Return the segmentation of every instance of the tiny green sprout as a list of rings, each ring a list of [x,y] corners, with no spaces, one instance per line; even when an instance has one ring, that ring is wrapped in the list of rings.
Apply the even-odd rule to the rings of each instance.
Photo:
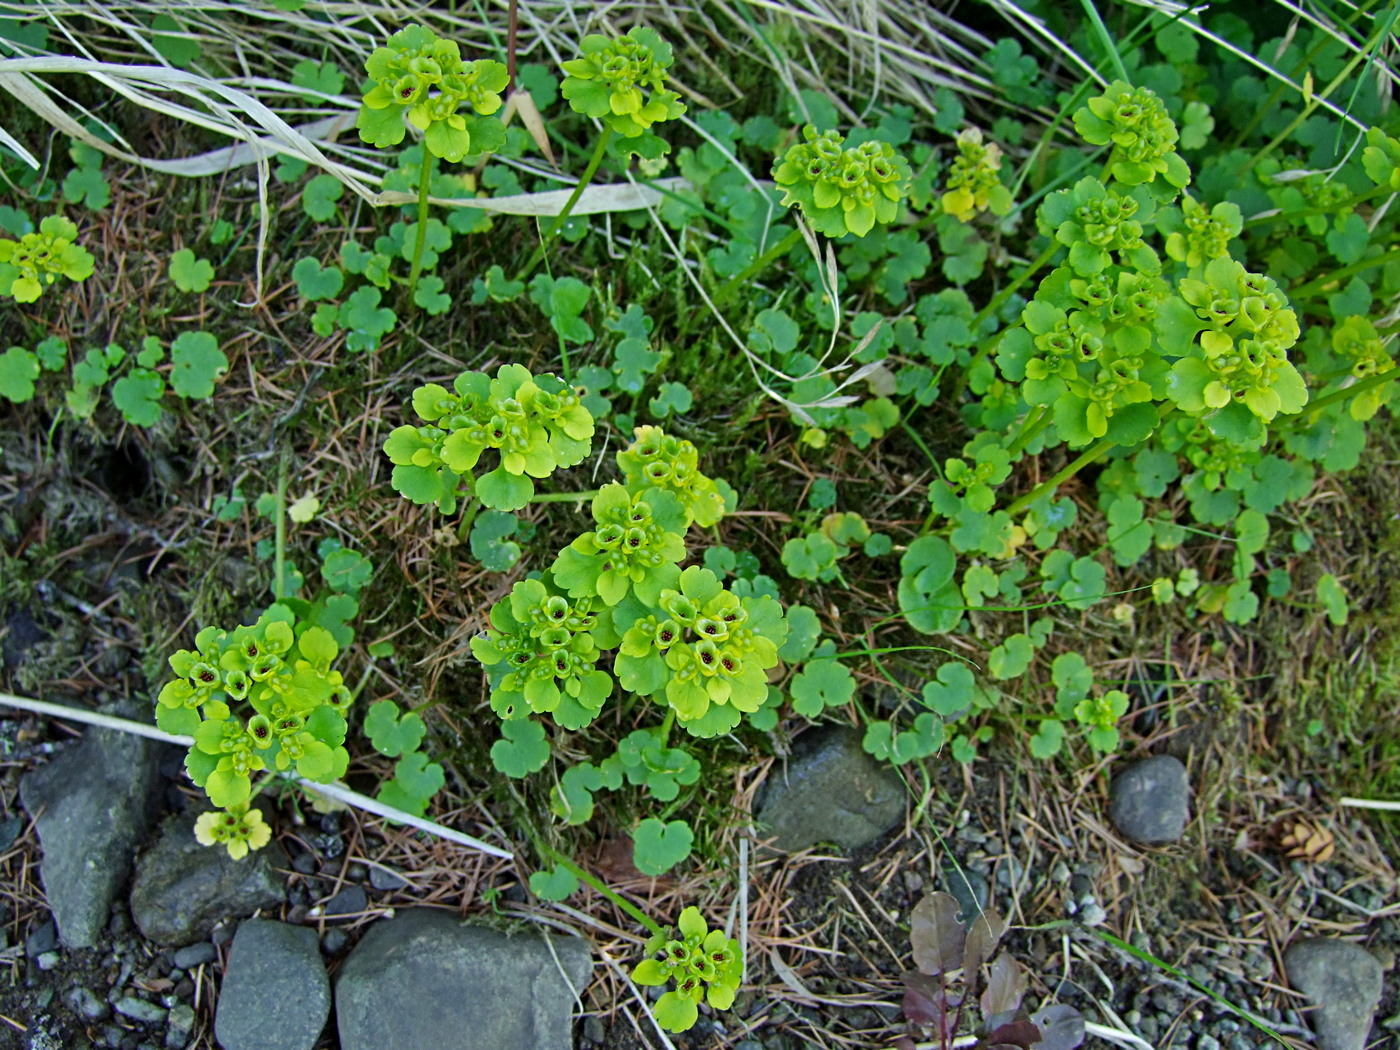
[[[963,222],[969,221],[977,212],[987,210],[996,215],[1006,215],[1014,204],[1010,192],[1000,181],[1002,150],[994,143],[984,143],[982,130],[968,127],[956,136],[958,155],[953,160],[941,206],[944,212]]]
[[[832,129],[820,134],[810,124],[803,128],[804,141],[793,144],[774,167],[772,177],[784,189],[783,205],[798,204],[813,229],[835,239],[849,232],[862,237],[878,223],[886,226],[896,220],[900,202],[906,197],[912,175],[907,161],[888,143],[873,138],[856,147],[843,148],[844,137]]]
[[[507,66],[494,60],[462,61],[457,43],[440,38],[426,26],[414,24],[392,35],[384,48],[376,48],[365,65],[373,87],[365,94],[356,124],[362,140],[382,149],[402,142],[406,132],[404,118],[424,134],[424,144],[433,155],[455,163],[470,154],[490,153],[504,143],[504,127],[492,115],[503,106],[501,95],[509,81]],[[460,111],[466,104],[476,115],[464,115]]]
[[[1087,698],[1075,705],[1073,713],[1077,721],[1088,729],[1087,738],[1092,748],[1101,753],[1113,752],[1119,745],[1120,735],[1116,725],[1129,708],[1129,697],[1120,690],[1110,690],[1096,698]]]
[[[667,930],[650,938],[645,949],[649,957],[633,969],[632,978],[638,985],[663,986],[675,981],[675,987],[662,995],[655,1005],[656,1019],[663,1028],[674,1033],[687,1032],[698,1020],[698,1004],[703,1000],[716,1010],[726,1010],[732,1005],[743,977],[744,963],[737,940],[726,937],[721,929],[711,930],[697,908],[690,906],[681,911],[678,931]]]
[[[25,233],[18,241],[0,238],[0,295],[9,295],[21,304],[36,301],[44,290],[62,276],[74,281],[84,280],[94,272],[94,259],[90,253],[74,243],[77,236],[77,225],[60,215],[43,218],[38,232]]]
[[[624,36],[612,38],[596,34],[585,36],[581,43],[582,58],[563,62],[562,69],[567,75],[561,87],[562,94],[576,112],[602,120],[615,132],[627,138],[634,138],[646,132],[653,124],[680,117],[686,111],[678,95],[665,87],[667,72],[672,63],[672,50],[654,31],[646,27],[635,27]]]
[[[1151,89],[1133,86],[1121,80],[1110,83],[1104,94],[1093,98],[1073,116],[1075,127],[1084,139],[1093,145],[1112,145],[1108,170],[1117,181],[1132,186],[1154,181],[1159,174],[1172,186],[1183,189],[1190,181],[1189,166],[1176,150],[1179,134],[1162,101]]]
[[[203,846],[224,845],[232,859],[241,860],[251,850],[257,850],[268,844],[271,838],[271,828],[266,824],[260,811],[244,803],[226,810],[202,813],[196,820],[195,833],[197,841]]]

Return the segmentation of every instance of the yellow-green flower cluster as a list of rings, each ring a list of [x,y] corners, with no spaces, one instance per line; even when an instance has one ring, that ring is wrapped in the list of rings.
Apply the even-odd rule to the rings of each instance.
[[[506,65],[493,60],[462,61],[457,43],[440,38],[426,26],[414,24],[390,36],[387,47],[376,48],[365,65],[373,85],[364,96],[357,123],[361,139],[381,148],[398,144],[406,134],[404,119],[423,132],[425,145],[433,155],[457,163],[468,155],[493,151],[504,142],[504,130],[498,119],[482,119],[502,108],[501,94],[510,82]],[[463,105],[473,113],[462,114]]]
[[[773,179],[784,189],[783,205],[798,204],[813,229],[835,239],[849,232],[862,237],[878,223],[888,225],[897,218],[899,204],[907,194],[911,173],[908,163],[890,144],[873,138],[855,147],[844,147],[844,137],[832,129],[819,134],[812,125],[803,128],[804,141],[793,144],[773,169]]]
[[[211,811],[200,815],[196,820],[195,833],[197,841],[204,846],[224,845],[233,860],[240,860],[251,850],[258,850],[271,840],[271,829],[264,820],[261,812],[244,803],[226,810]]]
[[[703,1000],[716,1009],[728,1009],[733,1003],[743,975],[743,960],[738,941],[725,936],[722,930],[710,930],[697,908],[691,906],[683,909],[675,936],[655,935],[647,941],[646,952],[651,957],[638,964],[632,975],[633,981],[642,986],[662,986],[674,981],[675,988],[664,993],[656,1003],[655,1012],[658,1023],[669,1032],[678,1033],[690,1029],[698,1018],[698,1004]]]
[[[62,216],[54,215],[43,219],[37,232],[25,233],[18,241],[0,238],[0,295],[10,295],[19,303],[33,302],[61,276],[76,281],[84,280],[94,272],[94,260],[90,253],[74,243],[77,236],[77,225]]]
[[[665,87],[667,71],[672,62],[672,50],[652,29],[637,26],[623,37],[611,38],[596,34],[586,36],[581,43],[583,57],[562,63],[562,67],[567,76],[562,85],[562,93],[576,112],[602,120],[617,133],[630,138],[641,135],[656,123],[677,118],[686,111],[677,94]]]
[[[1000,181],[1002,150],[994,143],[984,143],[982,130],[968,127],[956,136],[957,154],[952,163],[946,190],[941,199],[943,211],[964,222],[968,221],[979,211],[988,210],[997,215],[1007,215],[1013,203],[1010,192]]]
[[[1081,136],[1093,145],[1112,145],[1109,169],[1114,178],[1128,186],[1154,181],[1160,174],[1172,187],[1183,188],[1190,182],[1190,171],[1185,161],[1176,151],[1179,134],[1162,101],[1151,89],[1133,86],[1123,81],[1113,81],[1103,94],[1089,100],[1086,106],[1074,114],[1074,123]]]

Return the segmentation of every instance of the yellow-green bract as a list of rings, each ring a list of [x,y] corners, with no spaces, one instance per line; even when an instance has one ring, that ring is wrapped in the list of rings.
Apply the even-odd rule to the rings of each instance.
[[[562,93],[576,112],[602,120],[618,134],[630,138],[641,135],[655,123],[677,118],[686,111],[677,94],[665,87],[666,71],[672,61],[671,48],[651,29],[637,26],[624,36],[613,39],[597,34],[584,37],[581,46],[583,57],[562,63],[562,67],[567,76],[562,85]]]

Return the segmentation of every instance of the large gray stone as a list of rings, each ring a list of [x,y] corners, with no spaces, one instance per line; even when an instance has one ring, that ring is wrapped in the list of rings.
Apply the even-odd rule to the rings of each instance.
[[[591,968],[589,947],[581,939],[550,932],[523,932],[512,936],[484,926],[465,925],[453,915],[433,909],[413,909],[374,924],[346,959],[336,983],[336,1008],[341,1050],[420,1050],[431,1047],[451,1047],[455,1050],[499,1050],[510,1046],[540,1050],[571,1050],[570,1022],[577,996],[587,984]]]
[[[906,788],[899,776],[864,751],[860,732],[844,727],[831,727],[810,732],[799,739],[786,771],[774,766],[755,815],[763,837],[775,836],[774,847],[781,850],[796,851],[830,841],[848,853],[872,842],[904,818]]]
[[[215,1036],[224,1050],[313,1050],[329,1016],[331,1000],[329,983],[314,928],[293,926],[272,920],[252,919],[241,923],[231,945],[215,1016]]]
[[[159,745],[147,739],[116,731],[89,729],[81,742],[25,776],[21,783],[22,804],[35,819],[42,850],[40,877],[63,944],[71,948],[95,947],[101,940],[112,902],[130,874],[134,853],[150,829],[157,798]]]
[[[1181,837],[1188,819],[1190,788],[1186,769],[1178,759],[1169,755],[1159,755],[1132,764],[1115,775],[1110,787],[1109,815],[1112,822],[1126,838],[1141,844],[1160,844],[1173,842]]]
[[[286,855],[275,842],[234,861],[223,847],[200,846],[194,834],[196,813],[168,817],[155,844],[138,862],[130,898],[132,919],[145,937],[160,944],[182,946],[206,938],[218,922],[227,918],[243,918],[262,908],[272,908],[285,900],[285,878],[273,869],[289,867]]]
[[[1295,943],[1283,955],[1289,982],[1306,996],[1316,1008],[1308,1014],[1308,1021],[1317,1035],[1320,1050],[1363,1050],[1382,994],[1383,969],[1376,957],[1359,945],[1346,941],[1318,938]]]

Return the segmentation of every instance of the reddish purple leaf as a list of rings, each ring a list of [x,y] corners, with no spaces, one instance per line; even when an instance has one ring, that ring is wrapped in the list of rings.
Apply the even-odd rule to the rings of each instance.
[[[1075,1008],[1062,1004],[1055,1004],[1041,1009],[1032,1015],[1031,1020],[1040,1031],[1040,1040],[1034,1044],[1036,1050],[1074,1050],[1082,1044],[1085,1038],[1085,1024],[1082,1016]]]
[[[915,964],[924,974],[935,975],[959,968],[962,964],[967,931],[958,918],[959,906],[955,898],[944,892],[935,892],[924,897],[914,908],[911,914],[911,940]]]
[[[1021,966],[1008,955],[1002,954],[992,964],[987,986],[981,997],[980,1002],[984,1018],[1015,1011],[1020,1005],[1027,988],[1027,979]]]

